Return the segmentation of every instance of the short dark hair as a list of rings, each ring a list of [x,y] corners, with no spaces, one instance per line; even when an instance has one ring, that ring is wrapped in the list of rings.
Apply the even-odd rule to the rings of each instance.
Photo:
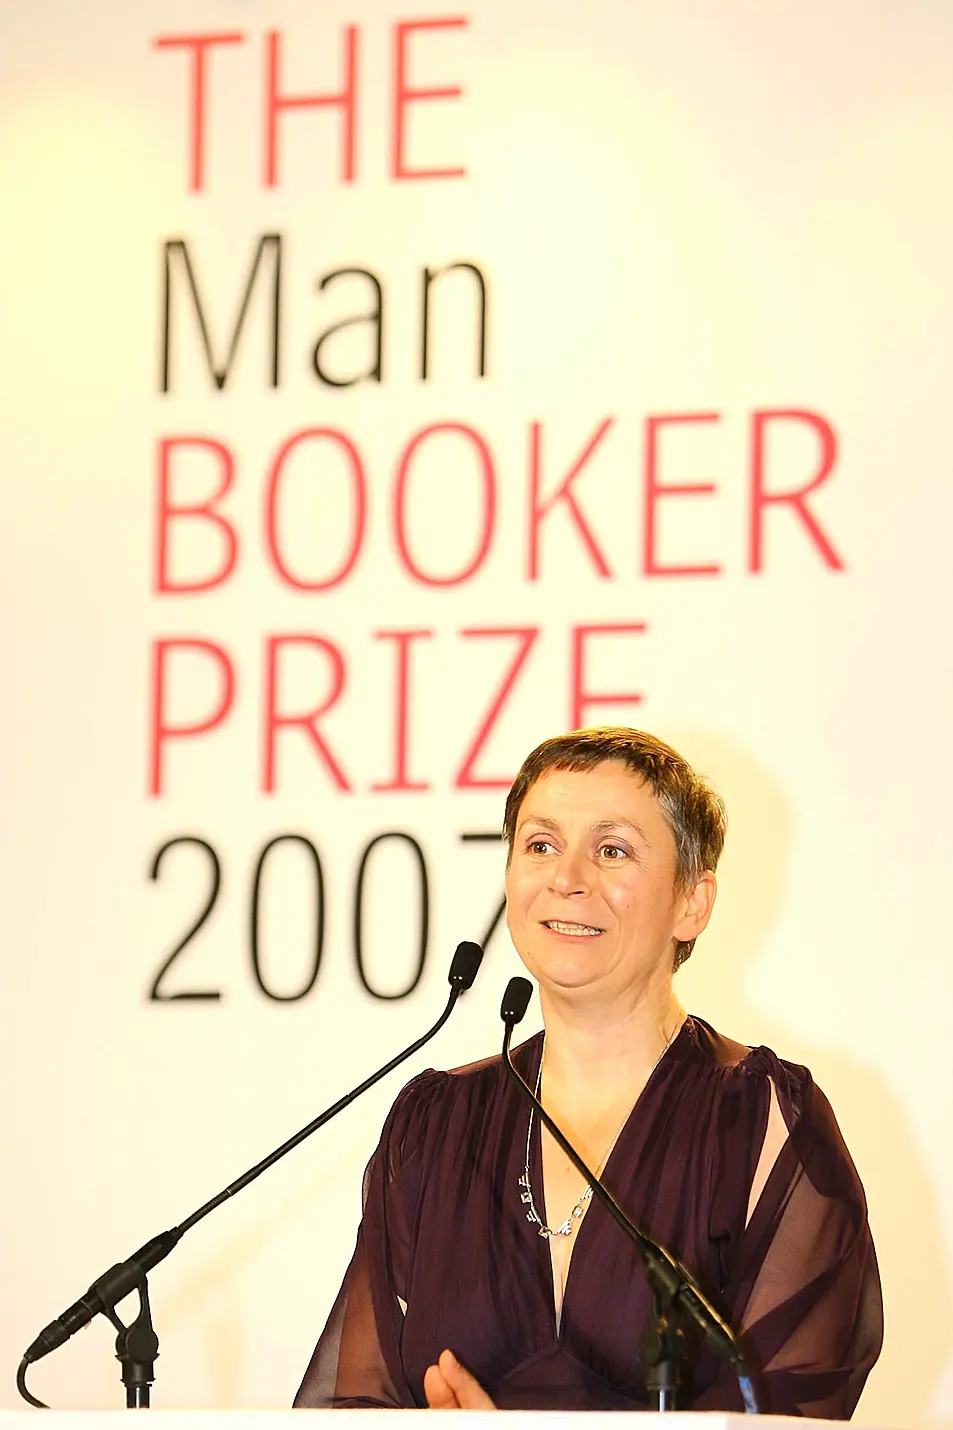
[[[715,871],[723,847],[726,830],[725,805],[710,785],[671,747],[647,732],[625,727],[591,727],[547,739],[526,756],[506,799],[503,834],[511,858],[520,807],[533,784],[550,770],[587,771],[606,761],[615,761],[643,779],[651,787],[674,838],[676,850],[676,890],[681,893],[693,886],[705,871]],[[678,968],[691,954],[694,940],[676,944],[674,968]]]

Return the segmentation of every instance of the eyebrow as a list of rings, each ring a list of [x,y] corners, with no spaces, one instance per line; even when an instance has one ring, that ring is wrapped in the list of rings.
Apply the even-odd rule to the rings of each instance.
[[[633,830],[647,846],[651,843],[643,830],[637,823],[623,818],[611,820],[600,820],[592,826],[593,833],[606,833],[621,828]],[[560,832],[560,827],[557,822],[547,817],[530,814],[521,820],[517,828],[517,833],[521,832],[526,824],[533,824],[539,827],[556,833]]]

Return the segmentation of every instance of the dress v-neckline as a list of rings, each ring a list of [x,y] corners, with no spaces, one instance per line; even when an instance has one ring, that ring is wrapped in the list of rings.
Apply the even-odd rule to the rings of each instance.
[[[597,1200],[594,1195],[573,1236],[558,1313],[556,1305],[556,1271],[548,1238],[539,1235],[538,1239],[543,1245],[540,1251],[549,1270],[549,1286],[548,1307],[555,1340],[560,1343],[565,1324],[567,1299],[571,1283],[578,1279],[573,1274],[579,1252],[579,1242],[585,1235],[590,1212]],[[611,1148],[603,1166],[600,1178],[603,1182],[628,1138],[635,1116],[650,1086],[659,1074],[692,1018],[687,1014],[669,1045],[664,1049],[635,1100]],[[542,1160],[542,1122],[535,1117],[530,1152],[530,1173],[535,1184],[539,1186],[543,1221],[548,1226],[548,1218]],[[538,1050],[529,1071],[531,1080],[538,1075],[543,1054],[544,1034],[540,1034]]]

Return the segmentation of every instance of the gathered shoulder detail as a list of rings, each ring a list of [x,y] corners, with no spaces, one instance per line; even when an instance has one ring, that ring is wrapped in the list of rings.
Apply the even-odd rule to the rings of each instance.
[[[491,1101],[503,1078],[501,1055],[497,1054],[447,1071],[428,1069],[413,1077],[398,1094],[385,1122],[378,1151],[386,1169],[387,1181],[391,1182],[404,1170],[419,1160],[427,1148],[437,1149],[442,1139],[434,1137],[436,1124],[443,1118],[449,1127],[459,1114],[471,1117],[478,1106]],[[513,1051],[517,1065],[522,1067],[541,1041],[540,1033]]]
[[[759,1107],[768,1096],[767,1083],[773,1083],[786,1124],[790,1132],[811,1107],[816,1091],[811,1073],[806,1067],[780,1058],[769,1048],[763,1045],[751,1047],[732,1040],[717,1032],[694,1014],[689,1018],[694,1048],[721,1075],[723,1096],[749,1098]]]
[[[440,1107],[448,1087],[450,1076],[447,1072],[427,1069],[410,1080],[399,1093],[393,1104],[383,1127],[378,1152],[383,1163],[387,1182],[391,1182],[420,1155],[432,1118],[440,1115]]]

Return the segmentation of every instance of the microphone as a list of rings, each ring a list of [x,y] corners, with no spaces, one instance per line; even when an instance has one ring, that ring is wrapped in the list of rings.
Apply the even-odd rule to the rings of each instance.
[[[472,986],[483,956],[483,949],[475,942],[463,941],[455,949],[448,976],[451,991],[445,1009],[434,1025],[422,1036],[228,1186],[179,1225],[154,1237],[124,1261],[116,1264],[93,1282],[84,1295],[42,1330],[24,1354],[18,1376],[18,1387],[30,1404],[41,1405],[26,1390],[23,1376],[28,1365],[56,1349],[101,1312],[112,1317],[116,1305],[133,1290],[142,1288],[146,1273],[168,1256],[183,1235],[205,1217],[237,1193],[334,1117],[432,1039],[447,1021],[460,995]]]
[[[501,1018],[509,1029],[522,1021],[532,996],[532,985],[529,980],[518,976],[510,979],[505,989],[500,1012]]]
[[[525,978],[513,977],[507,985],[501,1005],[501,1018],[505,1024],[502,1054],[504,1071],[526,1100],[534,1107],[539,1118],[591,1187],[595,1196],[638,1249],[652,1293],[658,1350],[650,1360],[661,1374],[653,1388],[659,1399],[658,1410],[673,1410],[677,1376],[663,1363],[673,1358],[672,1331],[663,1309],[666,1304],[686,1315],[699,1329],[710,1348],[734,1369],[747,1413],[758,1413],[757,1397],[736,1334],[708,1300],[688,1272],[671,1253],[636,1227],[580,1156],[513,1065],[509,1048],[514,1026],[522,1020],[532,995],[532,984]]]

